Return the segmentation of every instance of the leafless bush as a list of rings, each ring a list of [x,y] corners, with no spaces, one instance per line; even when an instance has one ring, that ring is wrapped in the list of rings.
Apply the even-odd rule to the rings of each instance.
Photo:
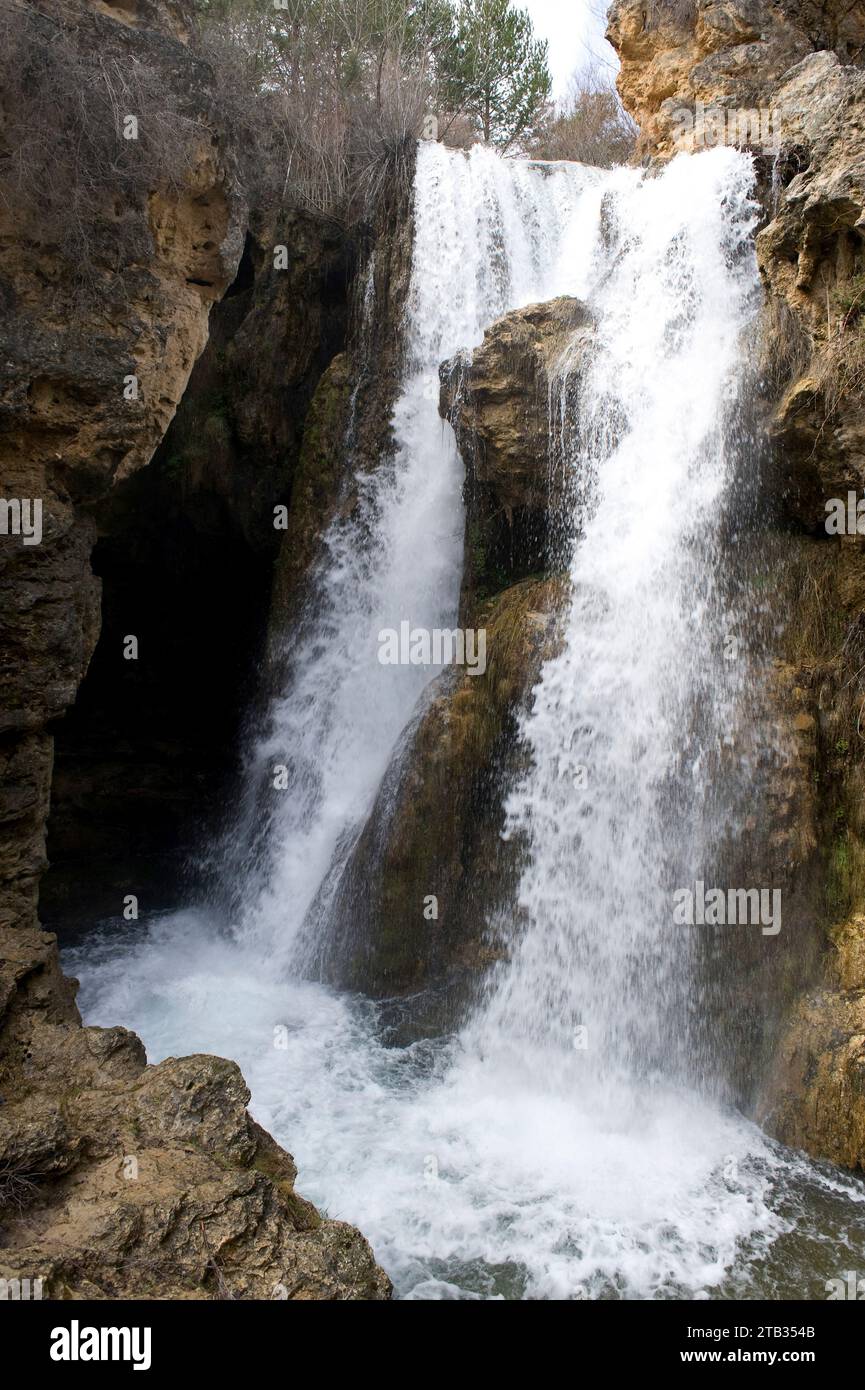
[[[560,105],[549,109],[540,132],[531,147],[530,153],[537,158],[552,160],[569,160],[605,168],[626,162],[633,151],[638,130],[624,109],[616,91],[608,79],[595,70],[573,76],[566,98]]]
[[[429,109],[433,58],[430,36],[411,16],[409,6],[384,0],[286,0],[284,8],[262,12],[246,0],[202,0],[200,50],[215,71],[219,108],[231,125],[249,195],[257,205],[278,204],[299,206],[343,222],[362,220],[387,186],[405,176],[411,165],[410,150]]]
[[[414,147],[430,104],[429,84],[422,73],[406,73],[397,56],[393,56],[385,67],[378,87],[376,101],[371,111],[357,114],[350,125],[349,153],[354,182],[352,193],[356,213],[364,218],[379,204],[387,189],[403,188],[412,175]]]
[[[0,1165],[0,1212],[14,1212],[19,1213],[34,1201],[39,1194],[38,1178],[45,1175],[30,1170],[24,1163],[5,1159]]]
[[[839,419],[844,411],[855,412],[865,403],[865,274],[858,274],[835,286],[827,295],[827,318],[825,338],[816,350],[812,370],[824,403],[827,421]]]
[[[766,394],[773,398],[780,396],[793,380],[807,370],[813,349],[811,339],[804,329],[801,318],[795,315],[785,299],[776,294],[769,294],[762,310],[758,324],[757,347],[758,369]]]
[[[865,398],[865,331],[859,325],[849,330],[837,329],[817,357],[815,375],[817,384],[824,400],[827,420],[836,420],[845,408],[849,411],[860,409]]]

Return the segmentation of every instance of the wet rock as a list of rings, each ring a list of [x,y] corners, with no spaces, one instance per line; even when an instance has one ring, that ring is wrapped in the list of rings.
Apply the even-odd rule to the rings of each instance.
[[[794,1009],[766,1086],[759,1111],[760,1120],[783,1142],[850,1168],[865,1168],[865,918],[859,913],[832,932],[825,986],[804,997]]]
[[[395,756],[341,883],[340,904],[332,919],[348,925],[342,938],[331,942],[328,971],[350,987],[363,988],[379,996],[437,987],[450,980],[449,994],[435,1018],[435,1027],[452,1022],[488,966],[503,954],[496,913],[513,900],[520,847],[502,839],[504,794],[524,757],[516,738],[517,718],[527,707],[544,658],[554,653],[563,586],[558,579],[517,584],[478,607],[474,619],[486,632],[486,672],[475,676],[456,668],[443,674],[432,686],[428,700]]]
[[[551,417],[562,372],[573,382],[592,337],[592,322],[587,308],[577,299],[563,298],[511,312],[499,320],[486,332],[483,343],[472,353],[442,365],[441,413],[452,423],[467,472],[465,491],[467,508],[465,591],[483,596],[496,592],[508,583],[545,569],[563,536],[557,522],[563,512],[565,470],[557,467],[550,453]]]

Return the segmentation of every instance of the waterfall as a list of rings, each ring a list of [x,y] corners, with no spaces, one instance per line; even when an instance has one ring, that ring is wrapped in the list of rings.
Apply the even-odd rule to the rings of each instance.
[[[671,889],[703,866],[706,786],[740,691],[721,650],[729,621],[719,583],[719,527],[737,462],[728,423],[737,410],[755,291],[750,160],[728,148],[676,159],[658,175],[509,162],[480,147],[467,155],[429,144],[419,149],[406,376],[394,416],[397,451],[372,475],[355,478],[359,504],[329,529],[300,626],[287,640],[288,683],[271,705],[265,734],[251,758],[250,787],[285,762],[293,789],[278,801],[243,892],[245,911],[230,937],[215,928],[207,909],[170,914],[124,937],[113,927],[69,955],[88,1022],[134,1026],[152,1058],[202,1049],[236,1058],[252,1090],[254,1116],[296,1155],[302,1193],[362,1228],[405,1298],[820,1296],[832,1241],[865,1243],[865,1186],[781,1150],[738,1114],[706,1097],[687,1064],[687,1013],[696,985],[688,939],[672,924]],[[480,343],[485,327],[506,310],[563,293],[586,300],[598,327],[588,362],[563,358],[550,416],[557,462],[571,470],[580,526],[556,526],[570,583],[559,652],[547,662],[520,730],[529,768],[507,797],[505,833],[518,841],[523,865],[509,953],[460,1036],[385,1046],[376,1006],[310,981],[311,925],[325,932],[330,892],[433,670],[379,666],[376,637],[382,627],[451,625],[456,610],[461,560],[460,460],[436,410],[439,361]]]
[[[743,377],[743,331],[754,311],[757,274],[750,237],[754,221],[749,163],[730,150],[708,161],[676,161],[656,180],[613,174],[605,187],[603,235],[590,253],[595,343],[575,395],[562,386],[573,420],[566,456],[583,493],[584,533],[569,558],[571,597],[560,654],[547,663],[521,733],[531,753],[531,770],[508,800],[508,833],[526,837],[529,852],[518,895],[528,926],[495,986],[483,1023],[485,1046],[494,1038],[513,1038],[524,1066],[561,1066],[564,1078],[610,1082],[614,1075],[669,1068],[678,1049],[689,952],[685,929],[673,925],[672,886],[683,867],[696,879],[704,868],[690,830],[707,797],[711,749],[726,736],[736,677],[723,653],[730,619],[716,591],[715,575],[723,561],[717,534],[736,459],[725,427]],[[687,732],[705,689],[709,691],[699,743],[686,750]]]
[[[265,733],[252,748],[246,777],[254,824],[268,795],[271,808],[263,838],[249,862],[238,935],[254,948],[307,967],[319,955],[331,896],[398,741],[426,684],[437,674],[435,667],[381,665],[377,658],[379,632],[406,622],[429,631],[456,625],[464,523],[461,500],[462,471],[451,429],[438,418],[438,364],[456,352],[480,344],[485,328],[507,310],[552,296],[568,276],[563,243],[573,224],[581,189],[593,176],[577,166],[509,166],[480,145],[467,156],[453,156],[438,144],[419,147],[414,209],[414,241],[408,309],[406,376],[394,413],[395,454],[371,474],[358,473],[347,482],[357,490],[357,504],[327,530],[302,618],[286,633],[282,662],[290,677],[269,708]],[[278,795],[267,792],[278,768],[286,768]]]

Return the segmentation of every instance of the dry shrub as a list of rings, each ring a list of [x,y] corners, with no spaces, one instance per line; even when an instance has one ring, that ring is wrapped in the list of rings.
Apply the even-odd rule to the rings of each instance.
[[[412,19],[408,6],[388,0],[287,0],[284,8],[264,13],[248,0],[210,0],[201,13],[200,50],[214,70],[220,111],[229,123],[249,196],[259,206],[278,204],[309,209],[344,224],[366,220],[385,189],[411,175],[413,147],[431,107],[433,52],[430,37]]]
[[[658,29],[665,26],[685,29],[693,27],[697,16],[698,0],[647,0],[645,25],[646,29]]]
[[[843,409],[858,410],[865,404],[865,275],[860,274],[838,284],[832,292],[827,320],[827,337],[815,359],[814,374],[824,401],[827,420],[837,418]]]
[[[787,301],[778,295],[770,292],[760,314],[757,337],[757,363],[763,391],[773,399],[781,396],[788,386],[808,369],[812,353],[812,343],[800,316],[794,313]]]
[[[625,163],[633,153],[637,135],[637,127],[624,109],[614,86],[596,69],[573,77],[566,99],[558,106],[550,108],[538,134],[531,146],[530,153],[540,159],[574,161],[603,168]]]
[[[7,1159],[0,1163],[0,1212],[20,1213],[34,1201],[40,1193],[39,1180],[46,1175],[40,1171],[34,1171],[22,1161]]]

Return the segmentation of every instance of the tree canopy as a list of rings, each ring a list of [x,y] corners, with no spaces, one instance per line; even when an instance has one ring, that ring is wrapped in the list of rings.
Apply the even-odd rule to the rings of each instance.
[[[467,115],[484,141],[505,150],[530,134],[551,92],[547,42],[535,38],[529,13],[512,5],[510,0],[460,0],[455,9],[452,41],[443,47],[440,64],[440,97],[446,110]]]

